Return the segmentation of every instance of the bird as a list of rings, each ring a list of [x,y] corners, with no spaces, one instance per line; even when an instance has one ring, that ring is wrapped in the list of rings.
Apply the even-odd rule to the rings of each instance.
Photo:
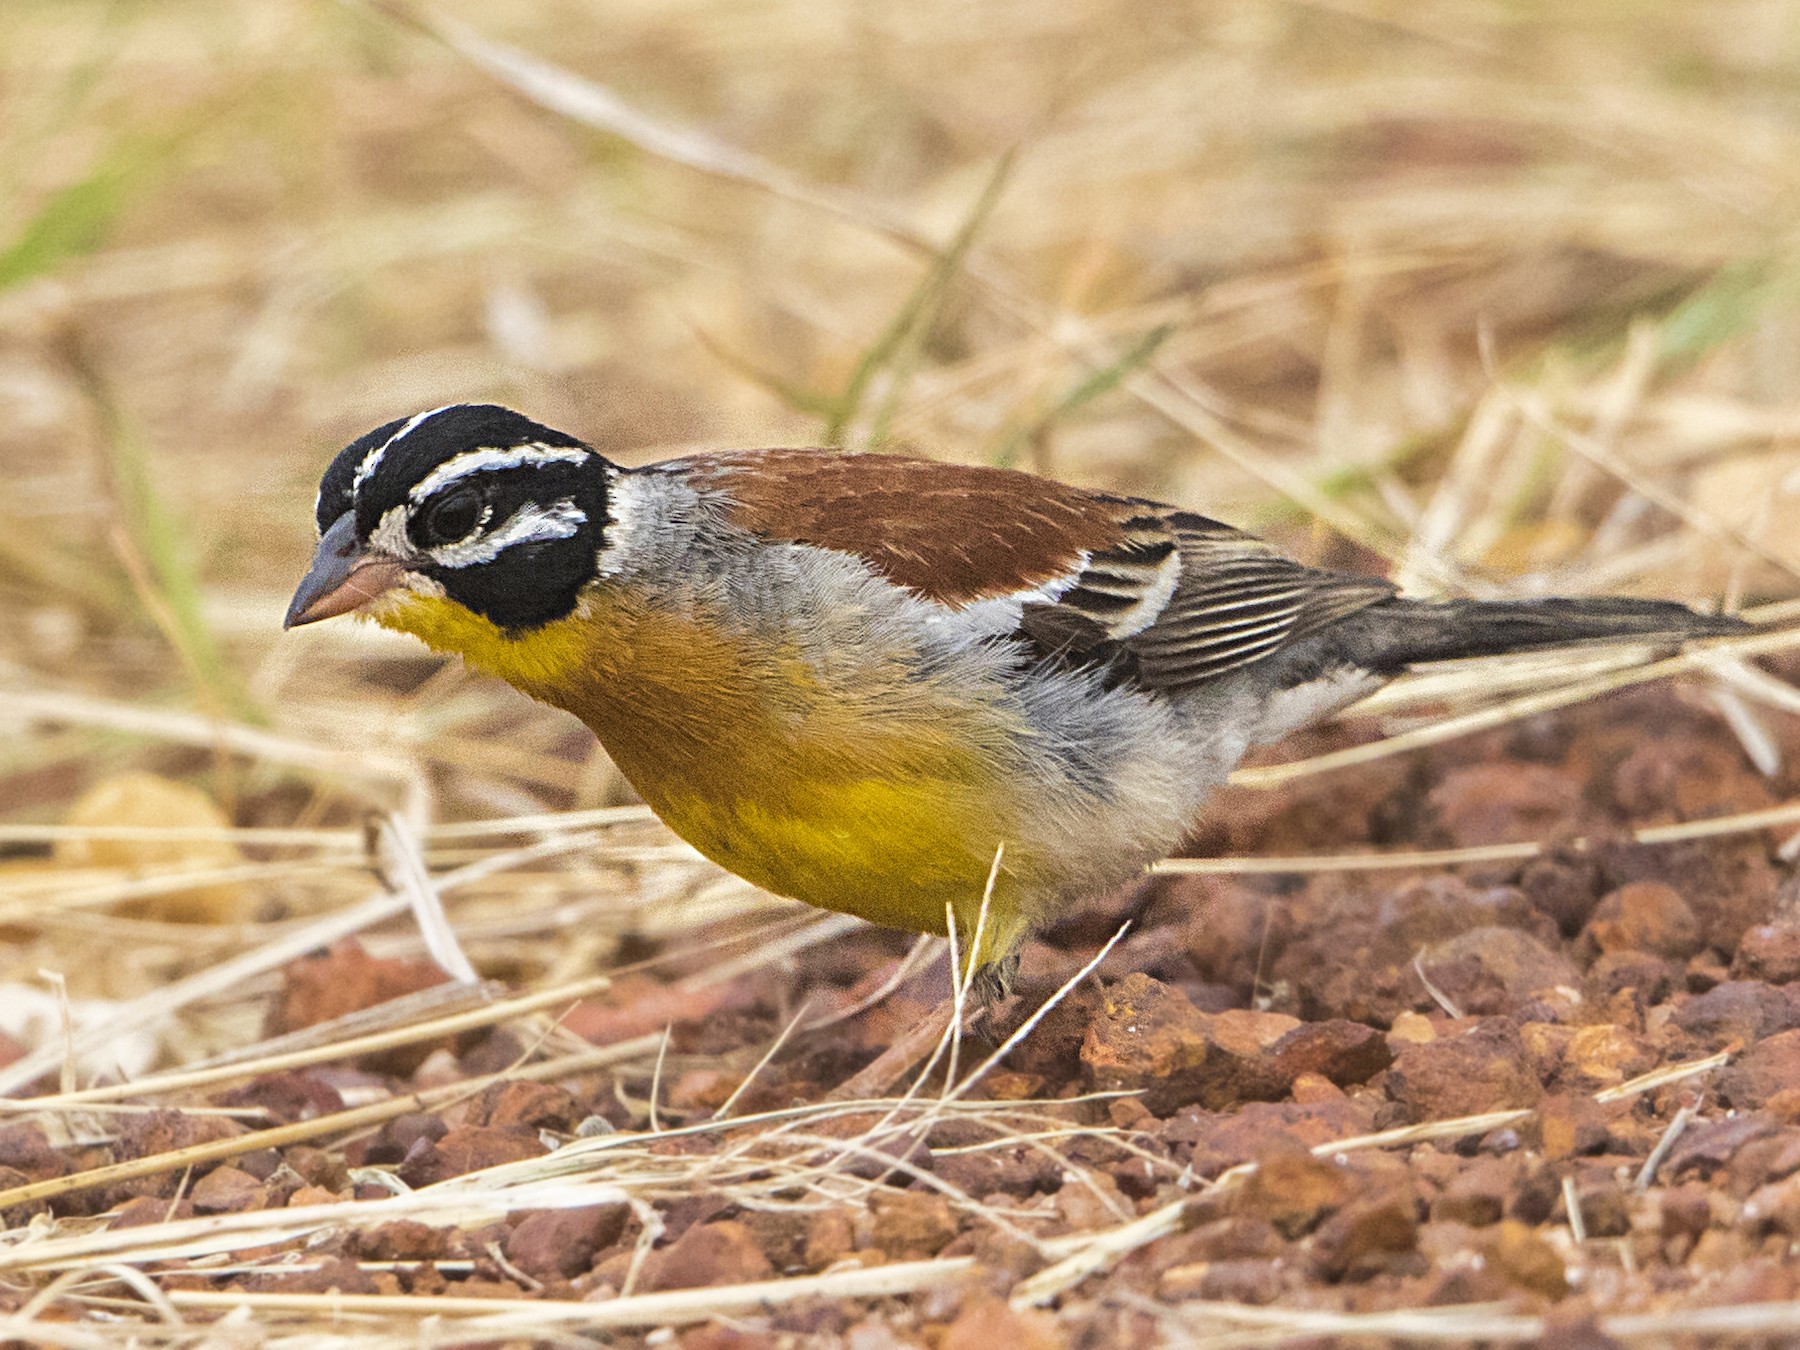
[[[1233,526],[1159,501],[1081,488],[1018,470],[831,449],[736,449],[623,468],[583,440],[496,404],[452,404],[391,421],[350,442],[323,472],[314,509],[318,548],[284,618],[287,629],[348,613],[409,635],[583,721],[647,805],[679,836],[722,867],[771,892],[890,927],[957,937],[983,1001],[1007,994],[1024,940],[1140,874],[1189,835],[1209,798],[1248,752],[1329,717],[1419,664],[1597,643],[1676,644],[1746,632],[1744,621],[1668,601],[1620,597],[1489,600],[1409,598],[1378,577],[1306,566]]]

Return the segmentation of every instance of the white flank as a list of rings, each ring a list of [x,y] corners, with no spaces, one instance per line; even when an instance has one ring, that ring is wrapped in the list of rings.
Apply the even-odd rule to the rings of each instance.
[[[590,452],[576,447],[552,447],[534,443],[524,446],[479,448],[457,454],[436,467],[412,488],[409,495],[412,502],[419,503],[445,486],[473,473],[555,463],[582,464],[590,457]]]
[[[1385,678],[1360,670],[1347,668],[1336,670],[1310,681],[1269,695],[1264,702],[1260,720],[1251,737],[1253,744],[1268,744],[1302,727],[1316,723],[1373,692],[1388,682]]]
[[[589,518],[571,499],[564,498],[546,507],[533,504],[522,507],[496,529],[453,544],[429,550],[428,554],[438,565],[449,568],[461,568],[490,562],[504,550],[515,545],[572,537]]]

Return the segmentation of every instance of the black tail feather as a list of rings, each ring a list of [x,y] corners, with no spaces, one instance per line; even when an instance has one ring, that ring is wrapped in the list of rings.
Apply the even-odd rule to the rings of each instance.
[[[1752,626],[1733,616],[1700,613],[1676,602],[1625,597],[1596,597],[1501,601],[1421,601],[1395,598],[1365,610],[1371,620],[1382,619],[1381,663],[1391,673],[1418,664],[1592,644],[1639,642],[1677,644],[1698,639],[1730,636],[1749,631]]]

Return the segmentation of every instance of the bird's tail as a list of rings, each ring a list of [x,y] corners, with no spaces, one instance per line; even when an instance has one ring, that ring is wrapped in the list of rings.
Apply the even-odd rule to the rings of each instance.
[[[1745,633],[1753,626],[1733,616],[1700,613],[1676,602],[1622,597],[1594,597],[1501,601],[1424,601],[1395,598],[1371,607],[1367,614],[1387,619],[1383,656],[1392,662],[1392,673],[1417,664],[1594,644],[1631,643],[1673,644]]]

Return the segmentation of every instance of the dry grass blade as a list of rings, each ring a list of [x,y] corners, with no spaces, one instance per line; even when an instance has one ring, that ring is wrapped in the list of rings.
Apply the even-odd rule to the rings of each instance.
[[[1304,777],[1367,763],[1392,755],[1503,726],[1536,714],[1571,706],[1610,692],[1704,668],[1717,653],[1742,658],[1790,651],[1800,648],[1800,628],[1728,638],[1696,650],[1530,696],[1512,699],[1495,707],[1447,718],[1417,730],[1299,761],[1237,770],[1230,779],[1234,785],[1260,788],[1273,787]]]
[[[273,1128],[121,1162],[0,1191],[0,1207],[24,1204],[234,1157],[262,1148],[281,1148],[291,1144],[346,1133],[473,1094],[491,1083],[511,1080],[538,1081],[577,1074],[653,1053],[661,1037],[649,1036],[518,1067],[437,1090],[406,1095]]]
[[[466,25],[397,0],[368,0],[371,6],[438,39],[496,79],[556,114],[624,139],[649,154],[709,175],[765,191],[779,198],[822,211],[919,250],[935,251],[934,245],[884,209],[850,194],[824,189],[764,159],[714,137],[646,115],[606,87],[559,66],[483,36]]]
[[[1377,1338],[1411,1344],[1536,1343],[1552,1326],[1546,1317],[1505,1312],[1489,1304],[1361,1313],[1192,1301],[1175,1310],[1142,1302],[1177,1337],[1176,1344],[1216,1347],[1257,1346],[1303,1338]],[[1602,1335],[1625,1341],[1659,1341],[1686,1336],[1723,1339],[1777,1336],[1800,1327],[1800,1302],[1772,1302],[1728,1307],[1671,1309],[1663,1311],[1597,1317],[1595,1328]]]
[[[1433,868],[1526,860],[1542,855],[1551,846],[1535,841],[1435,850],[1394,850],[1299,857],[1184,858],[1166,859],[1151,866],[1152,873],[1184,875],[1297,874]],[[1663,845],[1770,830],[1800,822],[1800,802],[1669,825],[1640,827],[1631,834],[1640,845]],[[1555,848],[1579,852],[1589,844],[1580,838],[1558,841]]]
[[[533,1013],[561,1007],[609,989],[613,982],[611,976],[598,976],[509,999],[494,1000],[479,1007],[354,1036],[324,1040],[295,1050],[236,1057],[224,1064],[17,1101],[18,1109],[60,1110],[102,1102],[175,1093],[336,1060],[346,1060],[503,1023]]]
[[[598,1329],[688,1325],[814,1298],[882,1298],[939,1285],[968,1271],[975,1264],[971,1257],[951,1257],[752,1283],[624,1296],[603,1301],[512,1300],[442,1297],[343,1295],[216,1295],[200,1291],[169,1291],[168,1298],[177,1307],[224,1309],[239,1306],[303,1313],[315,1317],[326,1314],[365,1314],[415,1318],[441,1316],[472,1319],[458,1324],[458,1336],[527,1334],[534,1329],[565,1325]]]
[[[230,990],[251,977],[279,967],[312,950],[361,931],[407,910],[409,899],[382,892],[349,909],[321,918],[264,945],[125,1004],[109,1020],[76,1033],[67,1049],[71,1053],[103,1042],[126,1031],[154,1024],[177,1009]],[[440,892],[593,843],[589,835],[559,837],[543,843],[496,854],[435,879]],[[60,1063],[65,1046],[45,1046],[0,1070],[0,1096],[16,1093]]]

